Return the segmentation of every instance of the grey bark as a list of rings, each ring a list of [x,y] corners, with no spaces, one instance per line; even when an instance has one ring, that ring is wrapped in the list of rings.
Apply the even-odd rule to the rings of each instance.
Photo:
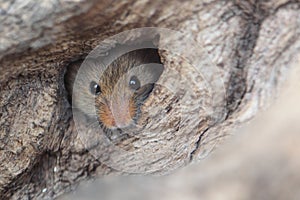
[[[226,94],[223,100],[222,116],[215,116],[214,120],[196,112],[191,114],[191,118],[197,122],[197,128],[192,131],[186,141],[185,132],[187,127],[178,130],[178,134],[172,138],[167,138],[167,130],[162,130],[162,136],[153,138],[164,146],[177,147],[170,160],[170,155],[150,164],[159,169],[154,173],[161,174],[166,173],[206,156],[214,146],[240,124],[252,118],[258,110],[265,107],[276,94],[290,67],[299,53],[300,43],[300,2],[295,0],[269,1],[177,1],[153,1],[143,0],[136,2],[131,0],[118,2],[106,1],[82,1],[78,2],[46,1],[41,4],[29,0],[25,1],[1,1],[0,6],[0,72],[0,106],[0,198],[29,199],[54,198],[72,189],[82,180],[95,176],[124,173],[101,162],[85,149],[78,136],[72,118],[72,110],[68,102],[64,82],[64,74],[69,63],[84,57],[104,39],[123,31],[145,26],[164,27],[183,31],[186,36],[197,40],[209,54],[213,63],[219,68]],[[166,118],[170,120],[160,127],[172,128],[177,119],[170,117],[175,115],[177,103],[171,98],[167,98],[164,105],[158,105],[153,95],[146,112],[157,105],[161,109],[170,104],[175,108]],[[178,61],[167,53],[161,52],[162,61],[167,69],[174,68],[180,70],[182,65],[189,69],[188,64]],[[181,70],[184,75],[191,78],[193,87],[197,87],[196,78],[187,70]],[[133,144],[129,137],[118,144],[130,149]],[[165,73],[161,80],[164,84],[172,78],[172,74]],[[163,89],[157,88],[156,96],[168,97]],[[141,159],[147,159],[137,148],[136,155]],[[144,140],[135,141],[134,145],[146,145]],[[221,92],[221,88],[213,88],[215,93]],[[130,158],[122,160],[120,164],[127,163]],[[194,52],[200,56],[201,50]],[[196,98],[207,98],[200,95]],[[158,119],[154,118],[152,124]]]
[[[300,67],[299,63],[295,65],[295,70],[290,71],[290,75],[282,88],[278,98],[274,104],[269,107],[266,111],[260,113],[249,123],[243,125],[235,131],[237,134],[218,148],[209,156],[204,160],[177,171],[167,176],[156,177],[146,176],[104,177],[100,179],[87,181],[73,192],[62,197],[65,200],[98,199],[101,195],[101,199],[105,200],[124,199],[122,200],[143,199],[151,200],[154,199],[162,199],[167,200],[180,199],[199,200],[197,199],[213,200],[217,199],[232,200],[270,199],[277,200],[291,199],[296,200],[300,198],[299,186],[300,184],[300,176],[298,172],[300,161],[300,157],[298,153],[300,149],[298,142],[300,138],[299,132],[300,126],[298,122],[300,117],[300,108],[297,103],[300,99],[299,87],[300,85]]]

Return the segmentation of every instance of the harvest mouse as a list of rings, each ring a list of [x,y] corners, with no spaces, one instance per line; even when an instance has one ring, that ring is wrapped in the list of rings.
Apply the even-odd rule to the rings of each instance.
[[[105,68],[100,59],[86,59],[81,66],[81,62],[75,62],[69,66],[65,77],[66,88],[72,96],[73,107],[77,108],[88,116],[95,116],[103,127],[111,130],[125,128],[135,123],[140,115],[140,108],[151,93],[156,83],[163,72],[164,68],[161,63],[160,58],[156,49],[147,48],[131,51],[117,58]],[[77,73],[81,74],[75,79]]]

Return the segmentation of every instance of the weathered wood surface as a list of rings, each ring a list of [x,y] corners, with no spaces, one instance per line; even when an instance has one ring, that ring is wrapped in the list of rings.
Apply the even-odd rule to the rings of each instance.
[[[72,189],[79,181],[91,176],[124,173],[102,163],[85,150],[77,134],[72,117],[72,113],[64,86],[64,73],[69,63],[85,56],[105,38],[126,30],[145,26],[162,27],[183,31],[188,38],[196,39],[209,54],[213,63],[219,68],[224,86],[226,97],[224,101],[224,116],[214,123],[208,120],[200,121],[199,130],[192,132],[188,139],[187,148],[178,148],[174,157],[153,164],[159,166],[166,164],[169,168],[156,171],[156,173],[165,173],[205,156],[217,142],[232,132],[233,128],[253,117],[258,110],[268,105],[270,100],[276,96],[278,89],[299,53],[300,43],[300,2],[292,0],[272,1],[171,1],[120,1],[46,1],[40,4],[29,0],[25,1],[0,1],[0,84],[0,103],[1,107],[0,122],[0,198],[54,198]],[[179,131],[178,135],[172,139],[162,137],[155,139],[163,144],[176,145],[184,133]],[[167,68],[180,68],[179,62],[172,62],[172,57],[162,52],[163,61]],[[194,120],[204,116],[192,115]],[[168,80],[167,72],[161,80]],[[173,105],[172,98],[165,103]]]
[[[299,192],[300,178],[299,170],[300,164],[300,156],[298,153],[300,149],[298,142],[300,139],[299,129],[300,107],[296,106],[300,99],[299,86],[300,88],[300,55],[299,60],[290,74],[287,81],[282,88],[278,98],[274,104],[269,107],[266,111],[260,113],[249,123],[244,125],[236,130],[236,135],[225,142],[203,161],[196,163],[167,176],[156,177],[144,176],[107,177],[82,183],[78,189],[70,194],[64,196],[60,199],[67,200],[96,199],[100,196],[104,200],[124,199],[122,200],[141,199],[151,200],[154,199],[161,199],[168,200],[179,199],[196,200],[200,199],[211,200],[221,199],[224,200],[241,200],[264,199],[283,200],[287,199],[296,200],[300,198],[300,190]]]

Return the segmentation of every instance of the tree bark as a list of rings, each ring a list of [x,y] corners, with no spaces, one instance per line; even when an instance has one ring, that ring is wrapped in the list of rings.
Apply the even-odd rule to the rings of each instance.
[[[300,116],[300,107],[296,106],[300,99],[300,93],[298,92],[300,85],[300,68],[299,62],[294,70],[290,71],[288,79],[282,88],[278,98],[274,104],[267,109],[267,111],[261,112],[249,123],[243,125],[233,132],[239,133],[228,140],[203,161],[194,164],[167,176],[163,176],[156,178],[149,176],[104,177],[100,179],[87,181],[79,186],[75,191],[62,197],[61,200],[66,200],[97,199],[100,195],[102,200],[120,199],[124,200],[139,199],[151,200],[154,199],[162,199],[166,200],[181,199],[197,200],[198,199],[212,200],[219,199],[237,200],[268,199],[279,200],[292,199],[296,200],[300,198],[299,186],[300,184],[300,174],[298,173],[300,164],[300,157],[298,153],[300,149],[298,142],[300,138],[299,132],[300,128],[299,120]]]
[[[0,106],[0,199],[51,199],[71,190],[82,180],[95,176],[103,176],[109,174],[132,174],[113,168],[86,149],[77,133],[73,118],[72,111],[64,84],[64,75],[70,63],[83,58],[103,40],[120,32],[141,27],[163,27],[180,31],[187,37],[199,42],[219,71],[218,78],[222,79],[223,85],[217,88],[205,89],[201,92],[213,93],[221,96],[222,115],[204,115],[199,111],[191,113],[190,118],[196,122],[194,129],[187,135],[188,126],[176,131],[176,109],[180,103],[173,98],[162,88],[157,87],[145,109],[146,115],[151,115],[151,110],[158,105],[159,110],[170,106],[174,108],[166,117],[167,121],[158,126],[162,129],[160,135],[155,135],[153,141],[159,143],[164,147],[164,156],[149,165],[157,170],[150,173],[164,174],[206,156],[216,144],[241,124],[252,118],[259,110],[266,107],[274,97],[299,54],[300,42],[300,1],[294,0],[248,1],[223,1],[209,0],[201,2],[197,1],[158,1],[142,0],[137,2],[130,0],[117,2],[113,1],[46,1],[40,5],[31,0],[21,1],[3,1],[0,5],[0,39]],[[161,51],[160,55],[166,70],[161,78],[161,83],[165,84],[175,76],[168,69],[176,69],[185,77],[190,78],[193,92],[199,85],[188,64],[174,58],[167,52]],[[128,148],[143,146],[148,150],[152,150],[151,142],[143,138],[133,142],[130,137],[118,141],[118,145]],[[139,148],[133,148],[138,160],[147,159],[151,155],[144,155]],[[205,61],[203,50],[198,49],[193,53]],[[195,106],[200,98],[207,99],[201,94],[190,101]],[[213,80],[217,78],[208,69],[204,74]],[[127,164],[133,157],[125,157],[119,164]],[[150,124],[155,124],[158,119],[154,117]],[[192,54],[192,49],[186,49],[186,54]],[[159,97],[165,100],[163,106]],[[171,132],[174,136],[169,138]]]

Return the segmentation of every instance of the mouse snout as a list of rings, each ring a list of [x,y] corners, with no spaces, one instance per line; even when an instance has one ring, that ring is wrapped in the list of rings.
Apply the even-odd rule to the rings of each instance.
[[[109,101],[107,101],[103,104],[101,105],[99,114],[99,118],[105,127],[112,129],[120,128],[124,128],[129,126],[132,124],[136,111],[136,109],[134,101],[131,97],[121,97],[117,98],[114,98]]]
[[[153,89],[154,84],[146,84],[136,91],[134,92],[127,90],[123,91],[117,90],[108,98],[104,100],[102,104],[99,107],[99,119],[106,128],[114,129],[121,128],[125,128],[131,126],[135,121],[139,111],[139,108],[143,103],[149,96]]]
[[[128,126],[133,122],[133,118],[135,114],[136,111],[134,103],[131,99],[132,98],[122,98],[112,102],[111,107],[112,117],[113,117],[115,122],[115,126],[118,128],[124,128]]]

